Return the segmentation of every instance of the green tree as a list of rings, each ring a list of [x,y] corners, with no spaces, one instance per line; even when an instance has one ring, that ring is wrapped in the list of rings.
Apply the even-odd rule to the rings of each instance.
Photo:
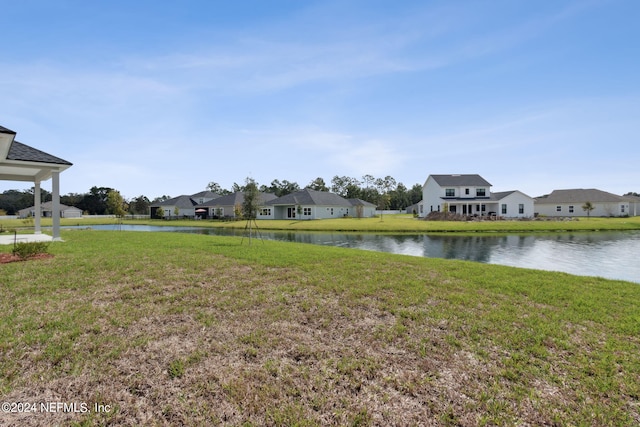
[[[582,205],[582,209],[587,213],[588,218],[590,218],[590,214],[595,208],[595,206],[590,201],[586,201],[584,205]]]
[[[410,199],[410,203],[411,205],[415,204],[419,202],[423,199],[423,188],[421,184],[415,183],[417,184],[414,184],[409,192]]]
[[[336,194],[342,197],[349,198],[358,198],[360,195],[360,187],[359,189],[360,182],[356,179],[351,177],[343,176],[333,176],[332,181],[331,191]]]
[[[391,198],[390,193],[394,190],[397,185],[395,179],[390,176],[386,176],[384,179],[380,178],[375,181],[376,186],[380,194],[378,202],[378,206],[380,210],[384,210],[388,208],[390,204]],[[381,221],[383,220],[383,214],[380,215]]]
[[[252,220],[256,218],[259,205],[259,194],[258,187],[255,181],[251,178],[247,178],[246,183],[244,187],[244,199],[242,205],[242,212],[243,218],[248,220]]]
[[[106,201],[107,207],[110,213],[114,215],[118,218],[122,218],[126,214],[125,201],[121,195],[118,190],[110,190],[107,195],[107,199]]]
[[[409,192],[404,184],[400,183],[396,186],[395,190],[391,191],[390,198],[390,208],[396,210],[402,210],[411,205]]]
[[[325,182],[323,178],[319,177],[309,183],[306,188],[318,191],[322,191],[327,192],[329,191],[329,188],[327,187]]]
[[[268,192],[272,193],[279,197],[301,190],[299,186],[296,182],[291,182],[287,180],[283,180],[281,183],[277,178],[271,182],[271,186],[268,188]]]
[[[252,233],[252,224],[257,216],[257,212],[259,208],[260,199],[259,198],[260,194],[256,183],[252,178],[247,178],[245,182],[244,191],[244,199],[242,205],[242,213],[244,218],[247,219],[247,224],[249,232],[249,245],[251,245]]]
[[[144,215],[149,213],[149,207],[151,203],[147,197],[143,195],[141,195],[131,200],[130,207],[131,213],[139,215]]]
[[[108,209],[107,201],[108,193],[114,189],[107,187],[99,187],[94,186],[90,190],[88,194],[85,194],[81,202],[75,206],[92,215],[105,215]]]
[[[226,195],[231,194],[231,191],[224,189],[216,182],[211,181],[207,186],[206,189],[214,193],[221,195]]]

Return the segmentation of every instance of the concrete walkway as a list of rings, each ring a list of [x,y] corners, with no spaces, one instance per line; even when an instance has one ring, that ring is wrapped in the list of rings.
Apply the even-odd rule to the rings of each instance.
[[[49,242],[53,241],[53,237],[45,234],[17,234],[17,236],[12,233],[2,233],[0,236],[0,245],[5,245],[14,244],[15,241],[20,242]]]

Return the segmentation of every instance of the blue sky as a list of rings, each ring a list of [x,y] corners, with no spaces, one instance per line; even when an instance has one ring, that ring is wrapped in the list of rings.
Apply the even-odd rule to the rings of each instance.
[[[0,124],[17,132],[17,140],[75,163],[61,175],[61,193],[85,193],[94,185],[116,188],[126,197],[191,194],[203,190],[211,180],[227,188],[250,177],[267,186],[274,179],[294,181],[303,187],[319,176],[329,183],[333,176],[391,176],[408,187],[425,181],[429,174],[478,173],[492,183],[494,192],[518,189],[534,197],[565,188],[597,188],[615,193],[640,192],[640,25],[640,2],[634,0],[520,1],[408,1],[353,0],[331,1],[179,1],[0,0],[2,20],[0,43]],[[30,188],[28,183],[0,181],[0,190]]]

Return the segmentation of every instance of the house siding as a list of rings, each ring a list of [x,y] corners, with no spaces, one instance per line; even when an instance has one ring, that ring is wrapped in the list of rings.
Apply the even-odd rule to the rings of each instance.
[[[498,201],[498,215],[508,218],[530,218],[534,216],[534,199],[519,191],[516,191]],[[507,213],[503,214],[501,210],[502,203],[507,205]],[[523,211],[521,214],[520,210],[520,205],[522,205]]]
[[[587,202],[565,202],[547,203],[535,202],[535,214],[552,217],[588,217],[586,216],[602,217],[623,216],[628,215],[633,216],[634,214],[629,202],[591,202],[594,208],[589,214],[581,207]]]
[[[447,211],[465,215],[482,216],[493,214],[510,218],[519,218],[532,217],[534,213],[534,199],[519,191],[496,193],[491,191],[491,185],[478,175],[463,175],[439,176],[444,178],[440,182],[430,175],[423,186],[423,199],[419,212],[419,216],[426,217],[432,212]],[[502,208],[502,204],[506,205],[506,214]],[[522,214],[518,207],[523,204]]]
[[[633,203],[627,198],[610,193],[595,189],[572,189],[568,190],[555,190],[550,194],[546,196],[540,197],[535,200],[535,214],[552,217],[585,217],[589,216],[602,217],[631,216],[635,215]],[[587,213],[582,207],[588,201],[595,207],[591,212]]]

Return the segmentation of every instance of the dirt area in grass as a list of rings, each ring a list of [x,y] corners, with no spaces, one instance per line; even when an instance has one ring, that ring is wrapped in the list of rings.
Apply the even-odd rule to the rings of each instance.
[[[37,260],[48,259],[53,258],[54,255],[45,253],[38,254],[31,256],[27,258],[22,258],[16,255],[9,253],[0,253],[0,264],[4,264],[14,262],[24,261],[31,260]]]

